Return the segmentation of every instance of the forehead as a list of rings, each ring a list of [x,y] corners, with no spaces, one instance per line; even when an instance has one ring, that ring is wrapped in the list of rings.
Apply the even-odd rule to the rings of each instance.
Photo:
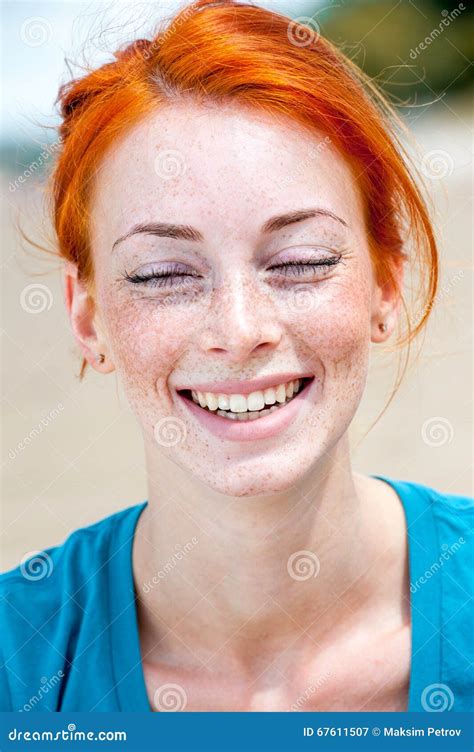
[[[115,234],[125,231],[132,222],[155,220],[195,224],[205,228],[206,222],[211,222],[225,233],[240,228],[259,227],[269,216],[315,205],[340,213],[350,223],[360,223],[362,216],[361,198],[350,167],[325,134],[310,132],[294,121],[234,105],[221,106],[182,102],[162,107],[142,121],[108,152],[96,175],[91,210],[92,225],[100,220],[102,236],[110,226]]]

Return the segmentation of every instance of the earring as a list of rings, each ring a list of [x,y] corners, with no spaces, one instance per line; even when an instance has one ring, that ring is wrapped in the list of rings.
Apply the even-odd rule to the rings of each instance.
[[[384,322],[380,323],[379,324],[379,330],[382,332],[386,332],[387,330],[387,324]]]
[[[96,354],[95,358],[97,362],[102,363],[105,361],[105,355],[102,353],[98,353],[100,354]]]

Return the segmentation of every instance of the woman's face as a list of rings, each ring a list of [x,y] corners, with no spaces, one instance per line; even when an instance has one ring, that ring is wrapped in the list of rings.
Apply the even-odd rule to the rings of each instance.
[[[119,373],[130,402],[142,426],[149,457],[163,452],[176,464],[219,492],[239,496],[284,491],[301,479],[343,437],[360,402],[366,379],[370,342],[380,318],[380,297],[371,266],[360,195],[349,167],[327,137],[310,135],[296,124],[235,106],[219,107],[184,103],[164,108],[136,127],[109,153],[97,175],[92,199],[91,234],[95,270],[98,346]],[[282,384],[301,378],[299,395],[290,399]],[[210,393],[203,407],[193,401],[198,391]],[[265,417],[258,414],[265,402]]]

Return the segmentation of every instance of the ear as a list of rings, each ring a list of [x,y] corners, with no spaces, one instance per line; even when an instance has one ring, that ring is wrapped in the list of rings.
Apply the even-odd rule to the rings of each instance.
[[[100,373],[109,373],[115,370],[111,355],[103,329],[100,325],[94,302],[84,282],[78,278],[78,272],[77,267],[74,263],[67,261],[64,268],[63,280],[64,284],[64,297],[65,303],[75,338],[79,345],[84,356],[92,367]],[[105,357],[101,363],[100,353]]]
[[[372,300],[371,327],[371,341],[375,343],[381,343],[386,341],[390,337],[394,330],[398,319],[399,310],[401,303],[401,295],[403,287],[404,269],[403,258],[394,263],[390,270],[390,273],[384,282],[378,282],[374,276],[374,286]],[[383,331],[383,325],[385,325],[385,331]]]

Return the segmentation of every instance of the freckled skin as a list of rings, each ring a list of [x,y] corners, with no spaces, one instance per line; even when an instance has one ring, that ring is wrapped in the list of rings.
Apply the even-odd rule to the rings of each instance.
[[[129,400],[143,428],[149,463],[164,452],[175,463],[221,493],[238,496],[276,492],[290,488],[345,432],[359,403],[366,379],[374,287],[360,199],[349,168],[330,144],[308,159],[318,139],[285,124],[234,109],[197,111],[192,119],[187,106],[161,112],[136,128],[104,163],[99,175],[92,213],[92,230],[99,309],[104,320],[111,357],[122,378]],[[315,373],[322,381],[309,405],[280,437],[249,444],[225,443],[204,431],[174,393],[173,384],[233,378],[247,378],[289,370]],[[123,281],[122,274],[155,263],[176,259],[205,275],[205,283],[190,293],[137,289]],[[345,254],[342,263],[315,276],[286,278],[284,287],[271,283],[264,262],[287,248],[303,247],[321,257],[321,247]],[[189,224],[200,229],[207,241],[200,244],[141,235],[126,240],[111,253],[112,243],[135,223],[154,220]],[[346,219],[350,230],[330,219],[313,219],[288,227],[266,239],[258,232],[265,219],[276,214],[319,205]],[[186,438],[172,447],[157,446],[153,430],[158,421],[171,415],[184,422]],[[178,151],[185,168],[183,174],[165,179],[155,173],[156,159],[167,149]],[[287,184],[296,167],[296,180]],[[196,256],[188,256],[192,245]]]
[[[143,431],[148,481],[148,506],[140,518],[134,543],[133,563],[145,676],[150,699],[160,682],[182,680],[188,692],[188,709],[286,710],[312,681],[308,673],[317,655],[330,662],[331,678],[318,695],[319,708],[340,709],[338,697],[356,673],[363,688],[387,679],[369,668],[384,661],[353,662],[364,646],[375,658],[391,648],[393,638],[381,633],[375,650],[372,626],[379,617],[390,635],[401,635],[397,655],[409,662],[409,641],[402,604],[406,593],[406,533],[402,506],[386,484],[352,472],[347,432],[361,399],[366,382],[370,343],[385,341],[394,329],[398,307],[396,291],[377,286],[370,259],[361,197],[347,161],[324,138],[288,122],[234,106],[199,106],[186,101],[155,112],[112,148],[99,169],[91,197],[91,236],[95,271],[96,315],[89,314],[81,282],[67,282],[67,298],[77,337],[92,366],[103,373],[116,370]],[[203,428],[178,397],[174,387],[205,381],[254,378],[286,371],[315,374],[312,390],[290,426],[271,438],[248,442],[222,441]],[[186,223],[202,233],[202,242],[135,235],[111,247],[137,223]],[[265,235],[260,229],[271,216],[318,206],[342,218],[347,225],[327,217],[311,218]],[[318,576],[297,584],[287,571],[288,558],[298,551],[316,552],[321,566]],[[173,264],[189,276],[177,286],[158,288],[125,279]],[[140,588],[173,558],[174,547],[195,537],[199,541],[174,571],[145,595]],[[271,267],[284,261],[318,260],[338,257],[339,264],[287,276]],[[386,690],[390,698],[372,709],[401,709],[406,697],[406,670]],[[156,442],[156,427],[168,418],[180,441]],[[262,674],[262,695],[252,695],[265,664],[274,666],[271,680]],[[266,698],[265,680],[282,683],[281,695]],[[350,709],[371,709],[356,688]],[[104,352],[107,360],[100,366],[94,361],[93,352]],[[303,629],[308,630],[291,653],[286,651]],[[177,672],[177,665],[186,666],[186,679]],[[385,334],[377,326],[382,320],[388,324]]]

